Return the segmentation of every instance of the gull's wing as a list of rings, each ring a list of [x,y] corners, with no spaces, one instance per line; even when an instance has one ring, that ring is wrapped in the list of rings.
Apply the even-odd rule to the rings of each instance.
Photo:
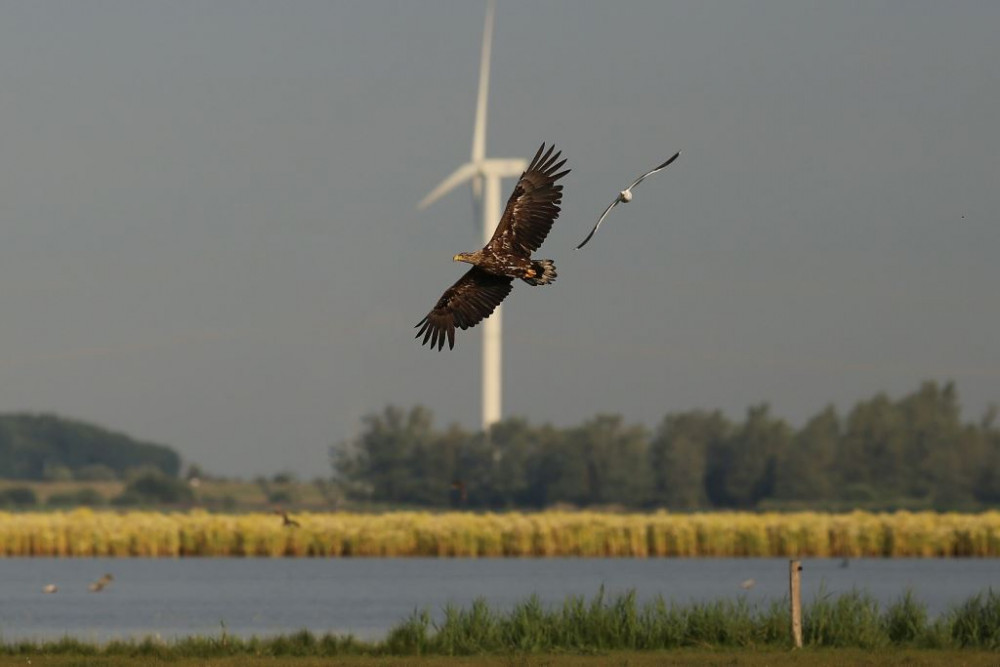
[[[474,326],[490,315],[511,291],[513,278],[489,273],[474,265],[470,270],[459,279],[456,283],[446,290],[433,309],[415,326],[420,328],[415,338],[423,337],[422,345],[430,342],[431,349],[437,347],[440,351],[447,340],[450,349],[454,347],[455,328],[467,329]]]
[[[646,178],[651,175],[656,173],[669,165],[679,157],[680,153],[679,151],[671,157],[668,160],[642,175],[631,184],[626,190],[630,190],[638,185]]]
[[[621,200],[617,197],[605,210],[596,224],[587,236],[575,249],[581,249],[593,236],[607,215]]]

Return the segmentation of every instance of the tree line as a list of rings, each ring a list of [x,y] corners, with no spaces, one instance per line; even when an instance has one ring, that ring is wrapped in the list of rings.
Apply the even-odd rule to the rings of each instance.
[[[667,414],[654,431],[625,423],[620,415],[598,415],[578,426],[559,428],[511,417],[493,426],[488,433],[467,431],[456,425],[435,429],[431,412],[420,405],[407,410],[394,406],[366,416],[361,434],[330,449],[335,476],[354,499],[399,505],[431,506],[464,505],[475,508],[542,508],[563,503],[580,506],[666,507],[672,509],[914,508],[969,509],[1000,503],[1000,431],[996,424],[997,410],[994,406],[977,422],[963,422],[957,392],[952,383],[925,382],[915,391],[895,401],[883,393],[859,402],[844,415],[829,405],[797,428],[772,413],[767,403],[750,406],[742,420],[732,420],[719,411],[695,410]]]

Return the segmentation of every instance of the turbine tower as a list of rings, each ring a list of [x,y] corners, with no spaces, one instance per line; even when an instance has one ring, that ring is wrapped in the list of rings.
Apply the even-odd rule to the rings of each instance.
[[[480,221],[484,246],[489,241],[500,217],[502,179],[506,177],[519,177],[527,167],[527,161],[522,159],[486,159],[485,154],[487,106],[494,7],[494,0],[488,0],[482,46],[478,95],[470,163],[461,166],[443,181],[417,205],[423,209],[466,180],[471,181],[474,198],[482,202]],[[502,306],[498,306],[493,313],[483,324],[482,391],[482,426],[487,434],[490,426],[500,420],[502,395],[501,366],[502,342]]]

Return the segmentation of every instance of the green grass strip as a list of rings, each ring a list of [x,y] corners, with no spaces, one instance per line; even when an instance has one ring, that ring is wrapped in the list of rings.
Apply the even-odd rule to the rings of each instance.
[[[266,638],[230,636],[224,629],[218,636],[197,636],[168,641],[155,638],[89,643],[66,637],[55,641],[18,641],[0,644],[0,655],[15,656],[59,655],[171,659],[241,656],[278,657],[391,656],[451,656],[632,651],[655,651],[685,649],[784,649],[790,645],[787,600],[754,605],[744,598],[682,605],[667,602],[661,597],[640,605],[633,590],[617,596],[607,596],[603,588],[592,598],[570,597],[561,605],[545,606],[534,595],[508,611],[497,610],[480,598],[467,608],[447,607],[440,622],[435,622],[427,610],[417,610],[380,640],[362,641],[348,635],[316,635],[308,631]],[[861,590],[835,596],[821,592],[804,610],[803,633],[806,646],[815,649],[919,649],[1000,651],[1000,594],[987,589],[933,620],[910,591],[883,609],[873,597]]]

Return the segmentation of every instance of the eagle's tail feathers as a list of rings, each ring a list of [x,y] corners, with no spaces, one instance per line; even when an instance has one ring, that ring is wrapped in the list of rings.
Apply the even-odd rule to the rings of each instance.
[[[536,274],[534,278],[524,278],[523,280],[529,284],[534,286],[541,285],[545,285],[554,282],[557,276],[556,268],[552,260],[546,259],[541,260],[532,260],[532,267]]]

